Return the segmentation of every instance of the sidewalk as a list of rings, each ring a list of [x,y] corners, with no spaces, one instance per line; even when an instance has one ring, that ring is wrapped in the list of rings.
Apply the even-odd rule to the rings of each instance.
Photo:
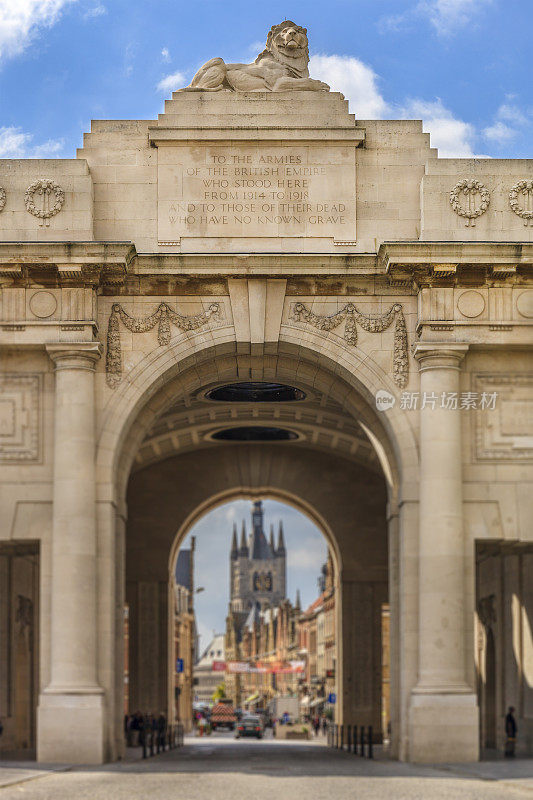
[[[39,764],[33,761],[14,761],[0,760],[0,789],[9,786],[34,780],[53,773],[69,771],[73,765],[65,764]]]
[[[458,776],[493,781],[533,791],[533,759],[525,758],[516,758],[514,759],[488,760],[470,764],[453,764],[439,765],[439,768]]]

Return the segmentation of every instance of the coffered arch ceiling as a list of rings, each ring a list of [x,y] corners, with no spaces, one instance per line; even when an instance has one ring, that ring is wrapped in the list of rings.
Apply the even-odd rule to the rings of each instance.
[[[208,399],[204,390],[193,395],[188,395],[179,399],[154,422],[141,443],[132,466],[133,472],[170,457],[196,449],[216,446],[217,436],[221,431],[243,430],[250,427],[268,430],[275,428],[292,433],[290,447],[333,451],[368,468],[373,472],[381,474],[382,470],[375,450],[367,435],[355,419],[349,415],[338,401],[314,391],[307,391],[304,399],[291,402],[221,402]]]

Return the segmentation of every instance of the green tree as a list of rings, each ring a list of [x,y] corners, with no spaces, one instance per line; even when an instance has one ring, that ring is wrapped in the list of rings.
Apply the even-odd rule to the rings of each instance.
[[[226,697],[225,685],[224,681],[217,686],[217,687],[215,691],[212,696],[212,699],[214,703],[218,702],[221,699]]]

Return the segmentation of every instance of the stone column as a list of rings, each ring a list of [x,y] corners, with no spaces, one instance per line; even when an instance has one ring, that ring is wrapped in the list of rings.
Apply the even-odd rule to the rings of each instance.
[[[441,398],[460,391],[460,368],[468,345],[419,343],[415,353],[420,371],[420,501],[419,534],[419,625],[418,682],[411,694],[409,760],[423,762],[472,761],[478,758],[478,715],[476,695],[466,681],[466,668],[464,612],[465,588],[465,549],[463,528],[462,485],[461,416],[460,407],[441,407]]]
[[[53,521],[51,602],[51,682],[41,695],[38,719],[38,759],[45,762],[102,763],[104,756],[104,713],[103,690],[98,684],[97,665],[97,560],[95,485],[95,419],[94,378],[96,362],[101,355],[98,342],[49,345],[48,352],[55,365],[56,382],[55,389]]]

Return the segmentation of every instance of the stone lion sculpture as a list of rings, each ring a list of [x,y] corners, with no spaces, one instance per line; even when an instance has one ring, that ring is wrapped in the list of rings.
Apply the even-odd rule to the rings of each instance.
[[[194,76],[190,85],[180,91],[217,91],[226,90],[243,92],[266,91],[274,92],[296,90],[329,91],[330,87],[324,82],[310,78],[308,69],[309,57],[307,30],[290,21],[285,21],[272,27],[268,34],[265,49],[260,53],[252,64],[233,63],[228,65],[220,58],[214,58],[205,63]]]

